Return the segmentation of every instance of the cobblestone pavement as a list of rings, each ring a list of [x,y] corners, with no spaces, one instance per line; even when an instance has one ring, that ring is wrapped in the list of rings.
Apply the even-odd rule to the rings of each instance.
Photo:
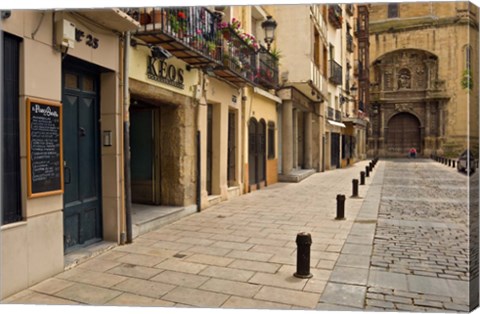
[[[318,309],[341,309],[379,311],[468,311],[469,286],[468,257],[469,252],[467,186],[468,177],[453,169],[426,159],[408,160],[386,160],[377,183],[381,188],[370,189],[369,194],[381,192],[376,220],[358,220],[351,229],[362,226],[365,234],[371,235],[373,246],[364,246],[362,263],[343,249],[320,301]],[[329,292],[330,286],[338,283],[349,285],[351,292],[349,300],[343,300]],[[351,234],[346,239],[347,245],[352,237],[357,238],[358,234]],[[371,209],[371,218],[375,218],[375,210]]]

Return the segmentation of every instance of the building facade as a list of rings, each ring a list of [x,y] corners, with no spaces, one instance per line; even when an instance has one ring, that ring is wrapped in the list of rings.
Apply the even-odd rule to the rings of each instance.
[[[118,9],[107,9],[92,11],[25,11],[2,12],[3,77],[2,122],[4,141],[2,145],[3,155],[1,248],[1,298],[33,285],[64,270],[64,254],[101,240],[119,243],[125,230],[125,217],[122,210],[123,194],[122,134],[123,116],[120,87],[121,72],[120,41],[118,33],[137,28],[137,23]]]
[[[433,154],[457,157],[468,145],[473,151],[478,152],[478,127],[475,123],[478,119],[478,60],[478,31],[478,8],[467,2],[441,3],[432,2],[419,4],[409,3],[377,5],[372,5],[370,15],[370,73],[371,89],[370,94],[372,106],[370,113],[371,125],[368,142],[369,154],[390,157],[406,156],[409,149],[414,146],[421,157]]]

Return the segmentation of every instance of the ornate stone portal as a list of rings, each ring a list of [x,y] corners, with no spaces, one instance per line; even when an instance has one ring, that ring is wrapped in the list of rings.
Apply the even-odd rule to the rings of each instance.
[[[443,82],[438,79],[438,57],[427,51],[415,49],[401,49],[383,55],[373,62],[373,70],[374,76],[371,91],[371,110],[370,115],[371,121],[369,133],[369,154],[384,157],[406,157],[410,148],[415,147],[420,156],[428,156],[432,153],[441,153],[441,145],[444,140],[444,121],[445,104],[449,98],[445,93]]]

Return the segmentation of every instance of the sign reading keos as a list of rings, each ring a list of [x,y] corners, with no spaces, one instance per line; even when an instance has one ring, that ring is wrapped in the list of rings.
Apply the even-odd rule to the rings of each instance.
[[[147,63],[147,77],[152,80],[167,84],[184,90],[184,70],[175,66],[176,65],[166,63],[166,61],[164,60],[153,58],[150,56],[148,56]]]

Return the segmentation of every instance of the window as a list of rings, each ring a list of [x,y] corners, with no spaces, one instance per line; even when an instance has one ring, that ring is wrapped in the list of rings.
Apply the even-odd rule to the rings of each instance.
[[[275,157],[275,126],[274,122],[270,122],[272,121],[268,122],[268,159],[274,159]]]
[[[397,3],[391,3],[393,4],[388,4],[388,18],[395,18],[399,17],[399,4]]]
[[[20,156],[19,117],[19,48],[20,40],[13,36],[3,33],[3,84],[2,106],[3,114],[1,124],[1,134],[3,141],[1,152],[2,154],[2,194],[3,194],[1,206],[2,212],[2,225],[22,220],[21,211],[21,189]]]
[[[313,50],[314,54],[313,56],[314,62],[318,69],[319,67],[320,69],[320,35],[317,29],[314,26],[314,45]]]
[[[468,46],[465,46],[465,68],[466,70],[470,70],[471,69],[471,65],[472,47],[470,45],[466,45]]]

